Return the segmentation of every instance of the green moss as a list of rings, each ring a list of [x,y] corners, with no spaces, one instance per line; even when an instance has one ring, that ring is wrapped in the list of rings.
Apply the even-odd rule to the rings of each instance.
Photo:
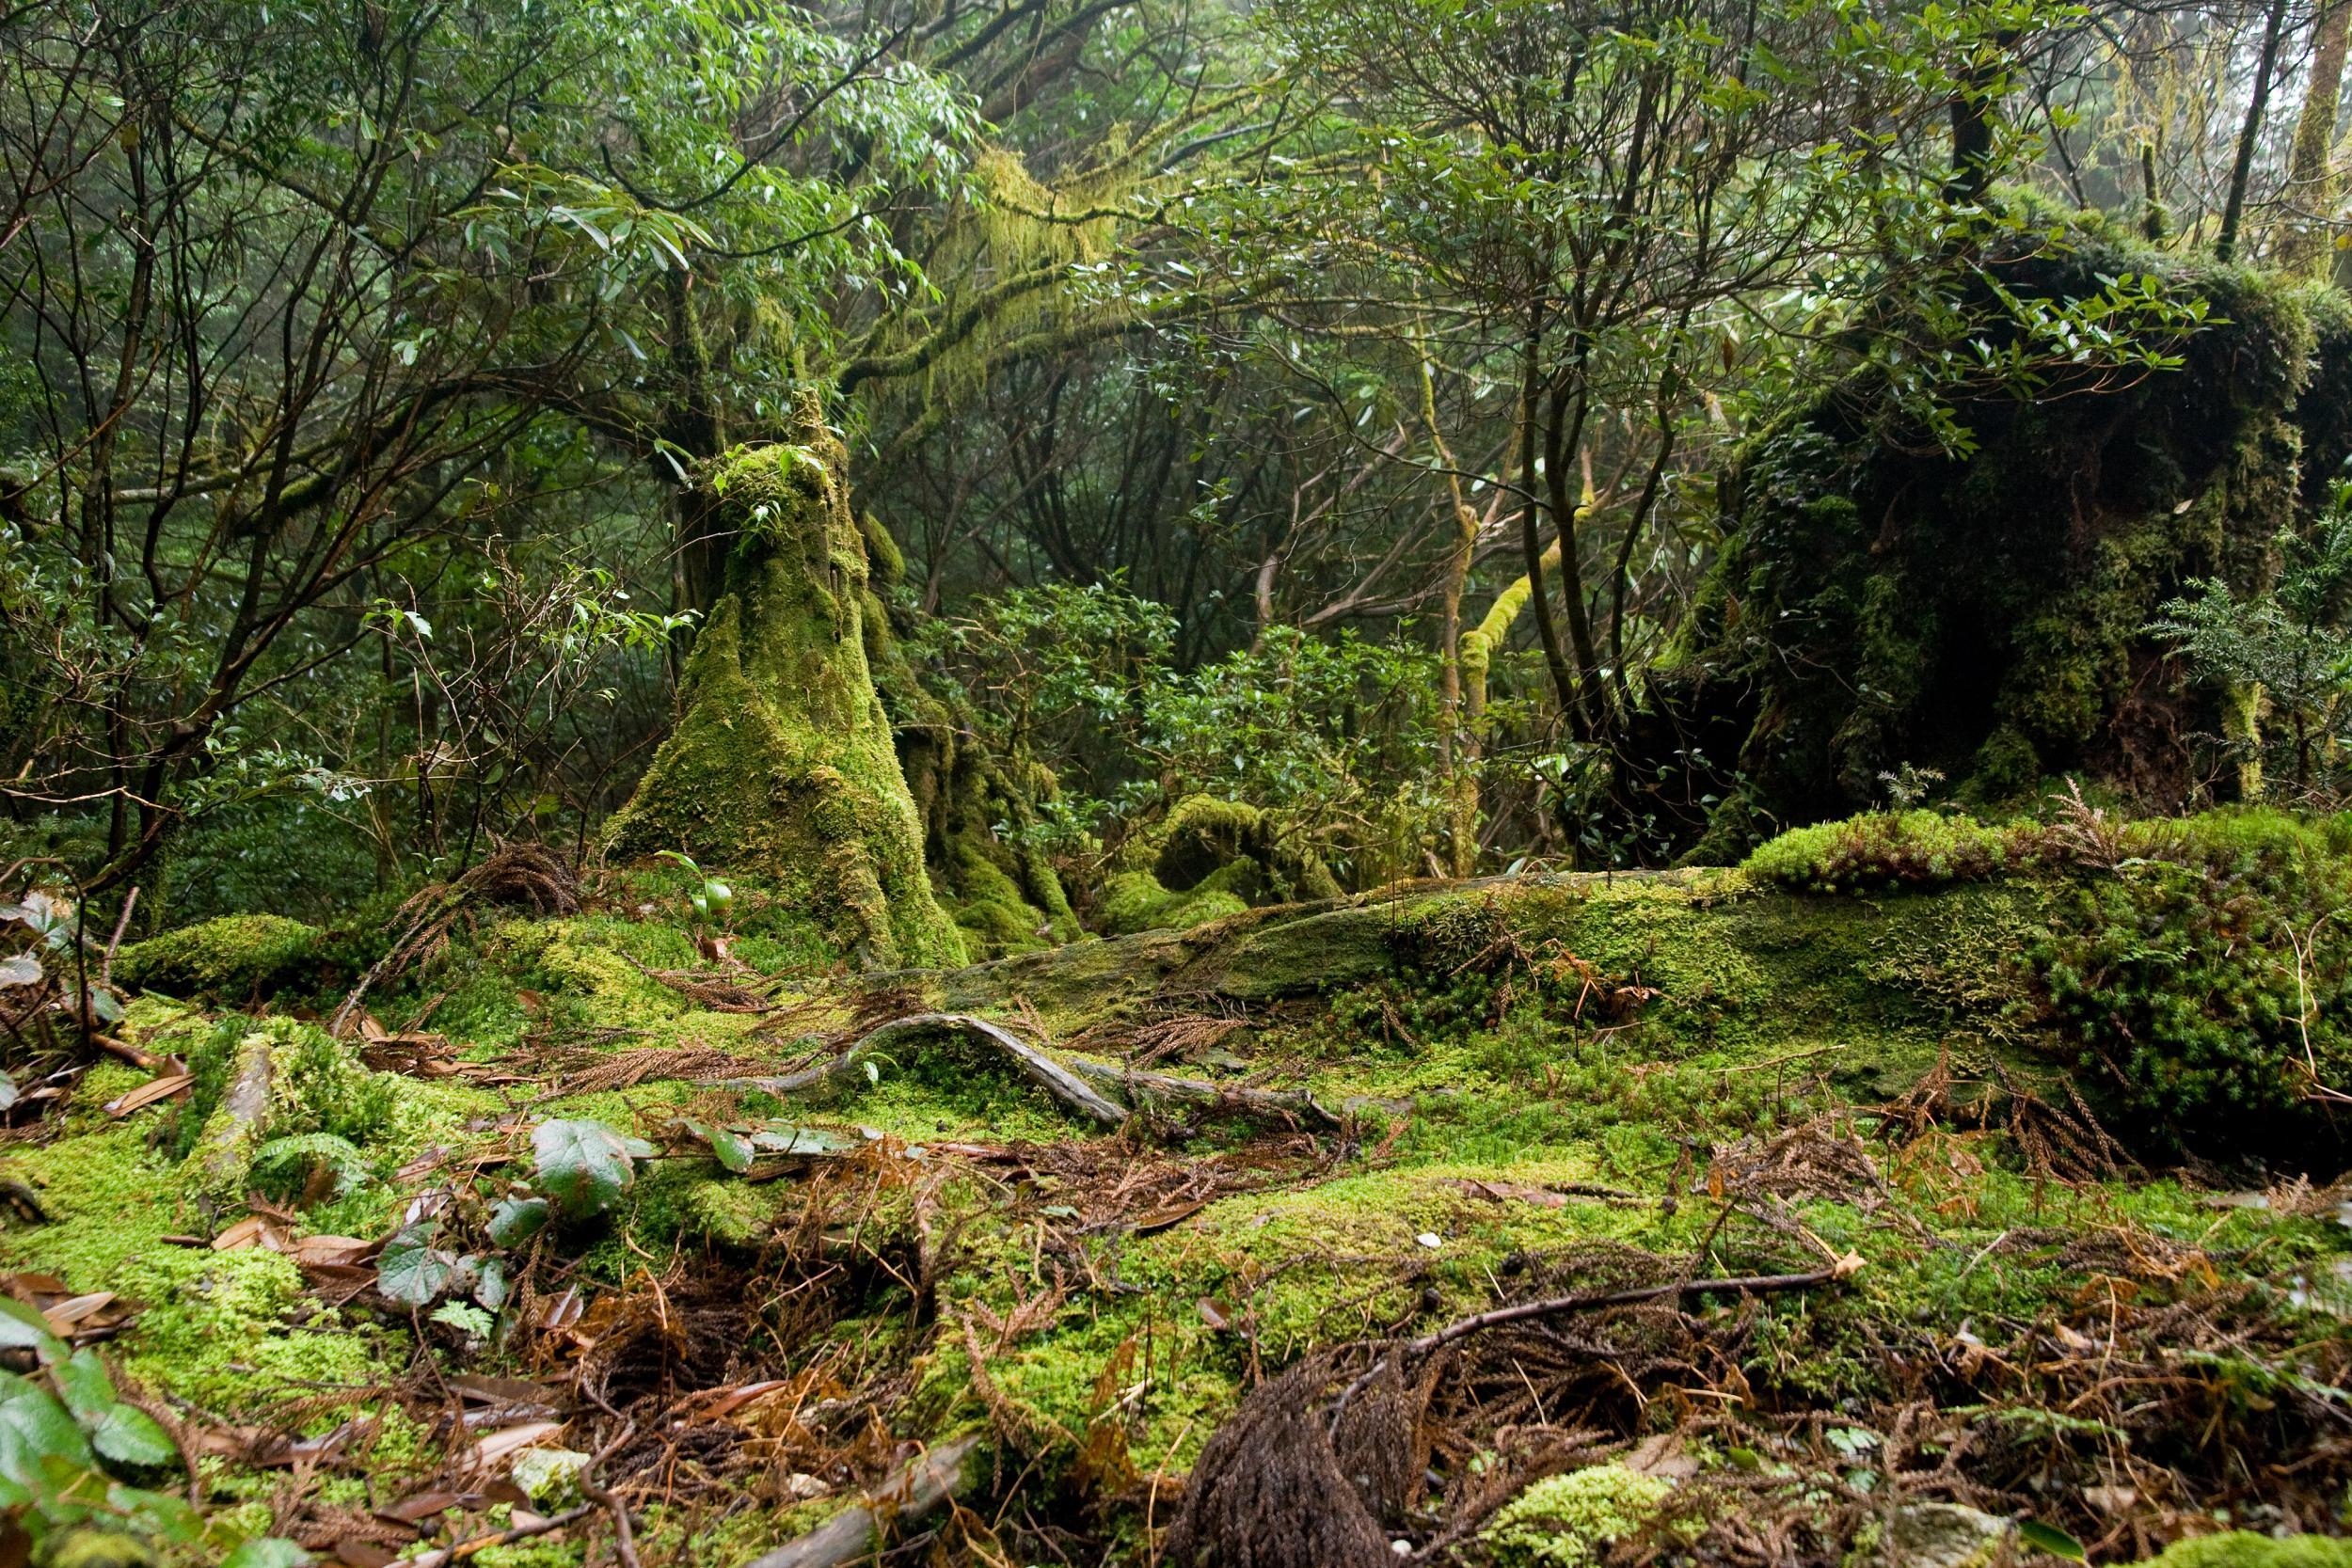
[[[2310,1536],[2273,1538],[2243,1530],[2180,1541],[2153,1559],[2147,1560],[2144,1568],[2352,1568],[2352,1540]]]
[[[1499,1568],[1588,1568],[1598,1563],[1606,1547],[1641,1530],[1656,1514],[1674,1489],[1668,1481],[1633,1471],[1619,1464],[1605,1464],[1539,1480],[1498,1512],[1480,1536]]]
[[[319,949],[324,936],[315,927],[275,914],[243,914],[217,918],[171,931],[123,948],[117,957],[114,973],[127,984],[181,996],[208,996],[234,1002],[264,994],[288,982]]]
[[[1241,913],[1249,907],[1246,899],[1219,885],[1214,877],[1199,886],[1181,892],[1170,892],[1150,870],[1120,873],[1108,879],[1101,900],[1101,914],[1104,928],[1115,935],[1129,935],[1154,929],[1187,929],[1228,915]]]
[[[831,934],[840,951],[871,967],[951,966],[964,961],[962,942],[934,899],[922,857],[922,831],[870,673],[863,625],[868,567],[865,543],[846,500],[846,452],[813,405],[802,410],[800,443],[738,450],[701,476],[723,531],[738,539],[721,598],[698,633],[683,679],[680,718],[628,805],[607,825],[606,849],[617,858],[679,849],[712,867],[756,871],[773,881]]]
[[[1925,809],[1871,815],[1792,830],[1757,847],[1746,860],[1744,869],[1756,879],[1793,889],[1824,892],[1985,879],[2006,869],[2030,865],[2037,857],[2040,834],[2037,829],[1985,826],[1965,816],[1947,816]]]

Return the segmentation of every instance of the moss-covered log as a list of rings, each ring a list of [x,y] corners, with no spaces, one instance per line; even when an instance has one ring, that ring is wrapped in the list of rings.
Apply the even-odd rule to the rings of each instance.
[[[800,409],[796,441],[734,451],[697,477],[709,514],[734,540],[717,602],[700,631],[684,674],[680,718],[629,803],[607,828],[606,852],[622,858],[676,849],[712,864],[758,874],[800,901],[849,955],[870,966],[933,965],[961,961],[964,945],[934,898],[923,860],[921,825],[894,750],[891,725],[878,698],[867,657],[868,561],[865,537],[847,501],[845,451],[812,399]]]

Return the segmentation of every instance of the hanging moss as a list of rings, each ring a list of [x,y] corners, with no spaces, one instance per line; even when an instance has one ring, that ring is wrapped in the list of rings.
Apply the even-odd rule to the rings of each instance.
[[[871,967],[955,965],[964,958],[964,945],[934,897],[923,861],[921,825],[899,765],[867,658],[867,543],[846,500],[846,453],[812,400],[802,407],[797,443],[737,450],[700,476],[721,530],[736,539],[720,598],[697,638],[681,684],[682,715],[630,801],[607,828],[607,853],[626,857],[678,849],[709,865],[748,870],[772,880],[807,908],[848,955]]]
[[[1734,858],[1772,826],[1845,816],[1883,796],[1881,774],[1912,764],[1942,770],[1962,800],[1992,805],[2031,795],[2056,773],[2083,770],[2153,800],[2181,801],[2204,775],[2197,738],[2220,727],[2142,629],[2191,578],[2219,576],[2242,591],[2260,591],[2277,571],[2277,537],[2300,518],[2314,493],[2303,456],[2336,465],[2352,447],[2352,398],[2342,389],[2352,323],[2332,293],[2125,245],[2091,230],[2076,246],[1991,264],[2019,296],[2061,299],[2093,294],[2116,273],[2156,274],[2175,297],[2207,300],[2210,323],[2185,341],[2185,367],[2033,401],[1990,391],[1953,407],[1978,444],[1953,456],[1909,424],[1868,365],[1761,429],[1735,459],[1722,490],[1728,540],[1655,688],[1645,772],[1665,778],[1695,745],[1716,774],[1715,788],[1651,792],[1721,803],[1683,820],[1684,844],[1711,858]]]

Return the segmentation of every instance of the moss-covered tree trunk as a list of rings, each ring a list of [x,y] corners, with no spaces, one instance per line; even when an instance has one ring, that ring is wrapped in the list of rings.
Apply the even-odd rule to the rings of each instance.
[[[935,899],[925,869],[920,821],[901,771],[866,657],[867,550],[847,498],[846,453],[812,397],[798,411],[793,441],[733,450],[696,475],[693,510],[725,544],[716,598],[683,671],[680,718],[629,802],[607,828],[606,852],[623,857],[678,849],[709,865],[761,878],[799,903],[849,956],[872,968],[959,964],[965,948]]]

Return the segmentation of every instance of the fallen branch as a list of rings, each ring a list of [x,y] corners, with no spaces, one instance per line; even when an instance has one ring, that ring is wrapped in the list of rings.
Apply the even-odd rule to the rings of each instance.
[[[1406,1345],[1406,1352],[1418,1359],[1446,1345],[1487,1329],[1537,1318],[1638,1304],[1672,1296],[1679,1298],[1709,1294],[1756,1294],[1814,1288],[1849,1277],[1864,1265],[1859,1255],[1850,1255],[1825,1269],[1802,1273],[1689,1280],[1606,1292],[1595,1292],[1537,1300],[1492,1309],[1449,1324]]]
[[[548,1516],[401,1560],[401,1568],[447,1568],[488,1549],[546,1534],[577,1523],[596,1511],[595,1505],[583,1505]]]
[[[797,1073],[775,1077],[739,1077],[716,1081],[715,1086],[789,1096],[822,1090],[855,1089],[866,1081],[865,1061],[882,1044],[898,1036],[928,1032],[961,1033],[999,1051],[1062,1104],[1102,1124],[1114,1126],[1125,1121],[1129,1111],[1091,1088],[1063,1065],[997,1025],[969,1015],[927,1013],[892,1021],[868,1032],[833,1060]]]
[[[882,1530],[889,1520],[913,1521],[929,1513],[968,1485],[965,1462],[979,1443],[976,1434],[950,1441],[898,1466],[865,1504],[849,1508],[818,1528],[750,1561],[744,1568],[836,1568],[869,1558],[881,1544]]]
[[[1069,1065],[1074,1072],[1124,1088],[1130,1101],[1139,1104],[1156,1100],[1223,1108],[1238,1108],[1269,1115],[1304,1117],[1330,1129],[1343,1125],[1342,1118],[1316,1101],[1309,1090],[1267,1090],[1176,1076],[1083,1058],[1073,1058]]]
[[[866,1061],[885,1040],[902,1034],[933,1031],[962,1033],[1001,1053],[1063,1104],[1106,1126],[1119,1125],[1131,1114],[1130,1108],[1095,1090],[1085,1080],[1116,1086],[1135,1107],[1159,1101],[1308,1119],[1327,1129],[1343,1126],[1343,1118],[1316,1101],[1308,1090],[1271,1090],[1221,1084],[1129,1068],[1082,1057],[1062,1061],[1023,1041],[1000,1026],[969,1014],[922,1013],[881,1024],[825,1063],[788,1075],[725,1078],[710,1082],[717,1087],[761,1091],[780,1096],[856,1090],[866,1080]]]

